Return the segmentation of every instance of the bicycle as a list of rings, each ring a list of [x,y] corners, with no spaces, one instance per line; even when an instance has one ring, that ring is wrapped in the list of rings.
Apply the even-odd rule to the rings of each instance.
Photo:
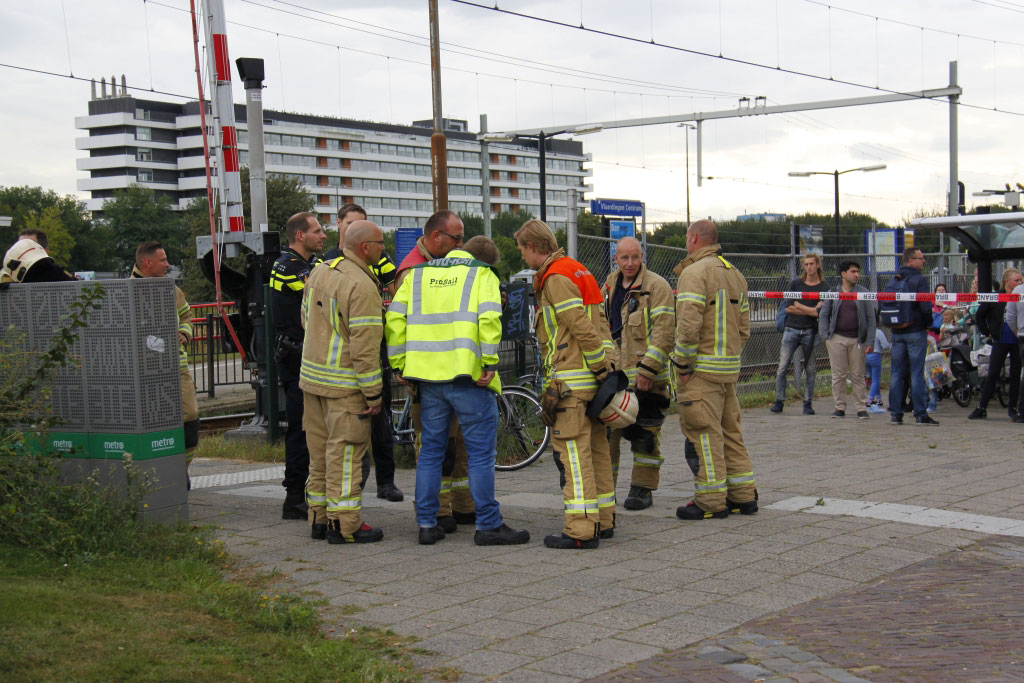
[[[551,429],[541,420],[541,407],[536,394],[526,387],[517,385],[504,386],[498,398],[498,427],[496,443],[495,469],[499,471],[513,471],[527,467],[538,459],[550,443]],[[399,398],[393,398],[391,407],[394,443],[401,445],[415,445],[415,430],[413,426],[409,393],[406,389],[406,396]]]

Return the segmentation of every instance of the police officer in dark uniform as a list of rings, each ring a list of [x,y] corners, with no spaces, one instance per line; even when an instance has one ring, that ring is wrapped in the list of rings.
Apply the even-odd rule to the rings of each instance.
[[[282,484],[287,491],[282,510],[282,519],[307,519],[307,507],[304,490],[309,471],[309,454],[306,444],[306,436],[302,426],[303,412],[303,393],[298,385],[304,334],[301,309],[304,287],[311,270],[319,261],[316,255],[324,246],[326,234],[314,214],[304,212],[293,215],[285,224],[288,244],[274,264],[270,279],[271,292],[270,301],[276,341],[274,350],[278,376],[285,391],[286,401],[287,429],[285,441],[285,475]]]
[[[390,367],[387,360],[386,345],[382,340],[381,356],[383,375],[383,404],[386,408],[371,418],[371,448],[377,485],[377,497],[398,503],[404,499],[404,494],[394,483],[395,464],[393,453],[393,435],[390,411],[391,397]],[[382,253],[378,263],[368,265],[382,285],[382,295],[387,302],[393,296],[395,289],[396,266],[388,256]],[[355,221],[368,219],[365,210],[357,204],[347,203],[339,208],[337,222],[339,237],[339,245],[344,243],[345,233],[349,224]],[[333,248],[324,255],[323,262],[328,264],[342,256],[341,248]],[[363,489],[369,474],[369,455],[365,455],[362,469],[363,477]]]

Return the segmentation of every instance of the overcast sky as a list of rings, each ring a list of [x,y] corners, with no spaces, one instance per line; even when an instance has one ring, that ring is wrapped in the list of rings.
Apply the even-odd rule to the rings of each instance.
[[[765,97],[770,105],[830,100],[947,86],[950,60],[958,60],[963,105],[959,109],[960,178],[970,193],[1024,180],[1024,0],[838,0],[830,6],[811,0],[499,0],[503,9],[640,39],[634,42],[445,0],[439,0],[444,115],[468,120],[474,132],[483,112],[492,131],[735,108],[740,97]],[[690,137],[690,199],[692,215],[727,219],[746,212],[832,213],[832,177],[788,178],[789,171],[831,171],[884,163],[887,170],[842,176],[840,209],[861,211],[893,224],[922,213],[944,212],[949,174],[949,107],[944,99],[710,121],[703,126],[703,187],[697,187],[696,140]],[[431,116],[427,1],[225,0],[230,57],[263,57],[267,68],[265,108],[407,124]],[[87,78],[125,74],[129,85],[196,97],[192,34],[187,0],[39,0],[33,3],[4,3],[0,11],[0,63]],[[0,109],[0,185],[38,185],[64,193],[76,193],[77,173],[74,118],[88,113],[89,83],[0,67],[3,105]],[[593,157],[592,196],[646,200],[652,220],[685,220],[684,130],[665,125],[596,133],[579,138]],[[235,79],[235,102],[244,102],[244,90]],[[181,100],[134,90],[137,97]]]

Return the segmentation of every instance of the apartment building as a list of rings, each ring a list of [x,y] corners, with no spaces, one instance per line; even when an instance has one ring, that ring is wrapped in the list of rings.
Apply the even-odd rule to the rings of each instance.
[[[265,158],[267,173],[297,178],[316,199],[315,210],[323,223],[332,225],[338,207],[349,202],[359,203],[382,228],[421,227],[432,211],[430,149],[431,121],[419,121],[406,126],[264,110]],[[113,95],[94,97],[88,102],[88,115],[75,117],[76,128],[88,133],[76,139],[76,148],[89,154],[77,160],[77,169],[89,175],[78,180],[78,190],[90,192],[87,209],[101,213],[104,200],[135,182],[165,195],[176,209],[182,209],[195,199],[207,196],[199,106],[197,100],[183,104],[137,99],[115,89]],[[524,210],[539,217],[539,177],[537,141],[488,144],[491,212]],[[449,209],[461,213],[482,215],[481,148],[464,120],[445,119],[448,153]],[[566,227],[568,188],[576,188],[581,208],[585,193],[593,189],[585,182],[592,172],[583,165],[591,159],[578,141],[549,139],[546,160],[548,222],[555,230]],[[235,104],[241,165],[248,163],[248,136],[245,105]]]

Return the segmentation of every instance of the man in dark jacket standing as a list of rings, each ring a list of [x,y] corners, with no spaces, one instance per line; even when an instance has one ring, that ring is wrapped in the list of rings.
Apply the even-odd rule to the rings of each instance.
[[[911,304],[912,319],[905,327],[892,327],[892,341],[891,362],[892,372],[889,395],[889,406],[892,424],[903,424],[902,400],[904,387],[907,380],[907,362],[909,358],[911,395],[916,423],[920,425],[939,425],[927,414],[928,392],[924,376],[924,364],[927,351],[927,331],[932,321],[932,304],[924,300]],[[919,248],[908,247],[904,252],[897,276],[906,282],[907,292],[930,293],[930,288],[927,280],[921,273],[926,260]]]
[[[850,378],[858,419],[868,419],[865,377],[866,354],[873,350],[876,326],[876,308],[874,300],[824,300],[818,319],[819,335],[823,338],[829,355],[832,378],[832,390],[835,407],[832,418],[841,418],[845,416],[846,402],[846,379]],[[839,266],[841,285],[830,291],[842,293],[867,292],[865,288],[859,285],[860,265],[853,261],[842,261]]]

